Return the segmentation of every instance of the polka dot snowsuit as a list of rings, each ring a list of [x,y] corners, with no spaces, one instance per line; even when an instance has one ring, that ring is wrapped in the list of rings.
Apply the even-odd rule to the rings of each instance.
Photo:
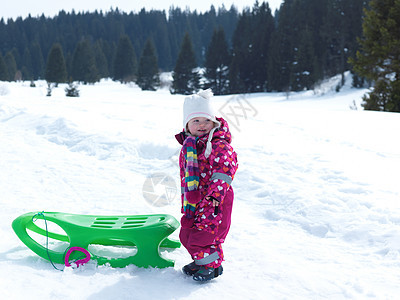
[[[233,204],[234,194],[231,184],[238,166],[237,156],[231,145],[231,136],[227,122],[221,118],[216,118],[222,125],[213,133],[211,153],[207,159],[204,154],[208,137],[208,134],[199,138],[196,145],[197,149],[197,156],[199,168],[199,190],[201,194],[201,199],[196,207],[194,219],[188,219],[184,214],[181,221],[180,239],[183,245],[191,255],[196,264],[216,268],[221,265],[224,257],[222,248],[222,244],[227,236],[231,222],[232,202]],[[183,192],[185,184],[185,157],[181,150],[179,161],[180,169],[181,186]],[[220,202],[217,211],[212,204],[212,200],[207,200],[208,195],[214,198]],[[184,131],[176,136],[177,140],[182,144],[186,137]],[[182,205],[183,203],[183,193],[182,195]]]

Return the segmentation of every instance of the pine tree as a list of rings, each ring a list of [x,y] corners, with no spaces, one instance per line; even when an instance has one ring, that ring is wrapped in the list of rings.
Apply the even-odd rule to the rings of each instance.
[[[5,63],[8,71],[8,81],[14,81],[15,76],[17,72],[17,67],[16,62],[13,55],[11,51],[10,51],[8,52],[7,52],[4,58]]]
[[[45,65],[44,60],[42,53],[42,51],[39,43],[37,42],[36,42],[31,45],[31,49],[30,51],[32,60],[32,75],[34,79],[38,79],[43,77]]]
[[[57,87],[57,83],[63,83],[67,81],[67,73],[66,66],[62,49],[61,45],[57,43],[54,43],[49,53],[46,66],[45,77],[46,81],[50,83],[55,83]]]
[[[99,39],[94,45],[93,50],[95,58],[96,66],[96,67],[98,71],[99,78],[106,78],[110,76],[108,65],[108,61],[106,56],[102,48],[102,43]]]
[[[250,90],[254,92],[261,92],[267,90],[268,76],[267,65],[270,53],[270,44],[271,38],[275,30],[274,20],[268,3],[263,2],[259,6],[258,1],[255,2],[252,13],[251,29],[252,33],[251,57],[250,62],[252,71],[251,73],[252,77],[249,82],[250,84]]]
[[[176,64],[174,69],[173,76],[173,82],[170,91],[173,94],[184,94],[188,95],[198,91],[200,84],[200,75],[196,69],[197,67],[195,55],[192,44],[191,39],[187,32],[184,37]]]
[[[152,91],[156,90],[160,83],[158,67],[158,64],[155,47],[150,37],[146,42],[140,60],[139,64],[138,73],[137,83],[139,87],[143,90],[152,90]]]
[[[248,11],[244,11],[240,17],[233,36],[233,45],[232,62],[230,68],[230,89],[232,93],[258,92],[267,90],[268,71],[267,64],[269,60],[270,52],[270,42],[275,29],[274,21],[268,4],[264,3],[260,5],[256,2],[252,12]]]
[[[299,91],[312,88],[314,82],[313,73],[315,64],[314,59],[315,59],[314,50],[312,43],[312,38],[311,33],[307,30],[303,30],[301,34],[298,48],[296,48],[294,58],[296,63],[292,65],[291,76],[291,85],[292,91]]]
[[[356,58],[351,60],[355,70],[361,75],[375,82],[375,86],[372,92],[368,95],[364,96],[364,109],[396,112],[400,112],[400,12],[400,1],[396,0],[388,0],[384,1],[376,0],[371,0],[369,3],[370,10],[365,10],[365,16],[363,24],[363,38],[358,40],[361,48],[356,54]]]
[[[250,21],[250,17],[249,12],[244,12],[240,17],[233,36],[232,45],[233,48],[232,53],[232,59],[230,67],[229,76],[229,85],[230,93],[243,93],[250,92],[249,82],[251,75],[252,70],[249,64],[250,60],[250,56],[252,41],[252,35]]]
[[[317,67],[321,64],[322,58],[326,51],[325,39],[321,38],[323,20],[326,15],[326,8],[329,2],[336,0],[294,0],[286,1],[282,4],[277,17],[277,27],[271,43],[271,48],[268,69],[268,90],[283,91],[297,91],[311,88],[314,84],[316,80],[322,79],[322,71],[323,67]]]
[[[1,52],[0,55],[0,81],[7,81],[9,77],[8,72],[8,70],[2,55],[1,56]]]
[[[100,41],[102,50],[106,59],[107,59],[108,73],[107,77],[111,77],[111,79],[114,75],[114,64],[117,45],[115,42],[111,42],[107,41],[101,39]]]
[[[122,35],[119,40],[114,61],[114,80],[118,80],[122,82],[128,82],[133,81],[136,75],[137,67],[137,61],[135,52],[132,44],[130,38],[126,35]]]
[[[282,56],[281,50],[280,52],[281,47],[280,43],[282,42],[280,33],[279,35],[276,30],[272,35],[271,39],[271,43],[269,56],[267,59],[267,91],[271,92],[274,91],[280,91],[283,85],[283,82],[280,62],[282,61]]]
[[[13,47],[10,52],[11,52],[14,58],[16,65],[16,67],[17,73],[18,71],[21,67],[21,57],[19,52],[17,48],[15,47]]]
[[[30,52],[28,48],[25,48],[23,57],[22,62],[22,69],[23,77],[30,80],[33,80],[32,71],[32,60]]]
[[[220,95],[229,93],[229,68],[230,58],[228,50],[228,45],[225,36],[224,30],[221,26],[218,30],[214,30],[212,38],[207,50],[206,54],[205,69],[204,77],[205,77],[204,89],[211,88],[215,95]]]
[[[349,1],[337,0],[330,0],[328,3],[326,16],[321,30],[322,32],[322,36],[326,42],[327,46],[326,57],[325,61],[327,66],[326,76],[332,76],[337,74],[341,74],[341,82],[337,88],[341,88],[344,84],[344,72],[349,69],[347,63],[349,51],[348,38],[350,34],[350,30],[353,25],[348,23],[352,21],[353,16],[349,14],[357,11],[357,7],[349,7],[349,4],[354,5],[358,0]],[[358,5],[358,11],[361,11],[363,5]],[[360,15],[358,19],[362,19]]]
[[[88,40],[84,40],[79,42],[76,48],[73,56],[72,63],[71,74],[73,81],[81,81],[85,83],[83,84],[89,83],[93,83],[99,80],[98,72],[96,66],[95,57],[90,44]]]

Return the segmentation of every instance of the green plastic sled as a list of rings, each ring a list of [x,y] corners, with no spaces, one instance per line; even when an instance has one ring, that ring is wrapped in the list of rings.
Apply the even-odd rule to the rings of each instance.
[[[47,248],[37,242],[28,234],[27,229],[47,237],[60,241],[69,243],[68,249],[74,247],[79,247],[89,250],[88,245],[123,246],[136,246],[137,252],[132,256],[120,258],[104,257],[91,253],[91,259],[97,260],[98,265],[108,264],[113,267],[124,267],[131,264],[141,267],[155,267],[162,268],[174,266],[174,261],[160,257],[159,247],[170,248],[179,248],[181,243],[169,239],[168,236],[172,233],[179,227],[179,223],[173,216],[166,214],[144,215],[108,216],[81,215],[57,212],[44,212],[40,213],[30,212],[20,216],[13,221],[12,226],[15,232],[24,244],[41,257],[55,263],[64,264],[64,260],[65,252],[58,252]],[[34,223],[34,219],[43,219],[57,224],[65,231],[66,235],[51,232],[39,227]],[[79,253],[75,252],[71,254],[71,259],[75,259]]]

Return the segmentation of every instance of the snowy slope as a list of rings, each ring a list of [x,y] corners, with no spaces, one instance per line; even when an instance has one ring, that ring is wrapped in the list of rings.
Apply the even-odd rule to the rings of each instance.
[[[166,90],[143,92],[134,85],[121,85],[107,80],[93,86],[80,86],[81,98],[66,98],[62,85],[53,91],[53,97],[46,97],[46,84],[38,81],[36,89],[29,87],[29,83],[0,83],[0,245],[0,291],[3,299],[222,299],[322,299],[366,298],[395,299],[400,291],[400,187],[398,180],[400,173],[400,114],[361,111],[359,104],[365,90],[355,90],[346,85],[339,94],[333,91],[335,83],[327,83],[316,90],[287,95],[276,93],[214,97],[219,113],[229,120],[234,139],[233,144],[239,156],[240,166],[234,182],[235,202],[231,231],[225,243],[224,275],[209,283],[200,285],[182,274],[180,268],[191,259],[183,248],[162,254],[176,261],[175,267],[166,269],[143,269],[131,266],[121,269],[99,266],[92,262],[78,269],[67,268],[62,272],[55,270],[49,262],[37,256],[18,239],[11,227],[12,221],[21,214],[32,211],[56,211],[85,214],[130,214],[169,213],[180,219],[177,155],[180,147],[173,137],[181,128],[182,96],[172,95]],[[173,178],[176,188],[166,192],[158,187],[157,193],[164,194],[163,202],[152,203],[143,192],[146,181],[155,174]],[[359,110],[350,110],[354,100]]]

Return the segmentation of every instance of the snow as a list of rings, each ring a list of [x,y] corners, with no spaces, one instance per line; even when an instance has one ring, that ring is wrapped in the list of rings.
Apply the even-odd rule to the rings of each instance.
[[[238,154],[240,165],[233,184],[235,199],[231,230],[224,245],[225,257],[223,276],[203,285],[182,274],[180,268],[191,260],[184,248],[162,254],[176,261],[175,267],[166,269],[98,266],[92,261],[78,268],[65,268],[63,272],[55,270],[49,262],[36,255],[20,241],[11,228],[12,221],[25,212],[56,211],[83,214],[119,215],[134,214],[167,213],[180,218],[177,156],[180,148],[173,136],[181,130],[183,95],[170,95],[166,88],[153,92],[143,92],[135,84],[123,85],[106,79],[95,85],[79,86],[80,98],[66,98],[63,84],[55,89],[52,97],[46,97],[46,82],[38,81],[35,88],[29,87],[29,82],[0,83],[0,272],[0,291],[4,299],[219,299],[336,299],[397,298],[400,291],[400,186],[398,182],[400,171],[400,114],[365,111],[360,106],[361,96],[367,91],[350,88],[351,79],[347,73],[346,84],[339,93],[335,93],[338,77],[322,84],[315,90],[289,94],[273,93],[213,97],[219,112],[229,120],[233,135],[233,145]],[[155,185],[155,198],[148,197],[148,184]],[[164,189],[158,185],[162,177],[169,180]],[[178,239],[178,229],[171,237]]]

